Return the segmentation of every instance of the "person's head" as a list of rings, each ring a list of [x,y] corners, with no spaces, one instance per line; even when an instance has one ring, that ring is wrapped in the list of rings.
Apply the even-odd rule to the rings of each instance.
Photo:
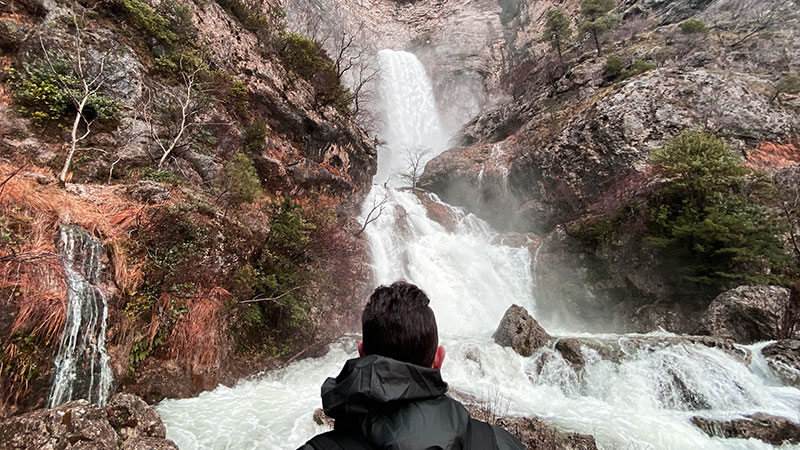
[[[445,353],[443,347],[438,346],[438,333],[435,317],[426,294],[415,285],[402,281],[398,281],[388,286],[379,286],[372,294],[362,314],[362,341],[359,345],[359,354],[363,356],[375,354],[425,367],[441,368]]]

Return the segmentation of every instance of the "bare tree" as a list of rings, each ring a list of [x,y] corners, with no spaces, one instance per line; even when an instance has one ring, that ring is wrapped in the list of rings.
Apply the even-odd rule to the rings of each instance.
[[[77,80],[77,86],[66,79],[62,71],[56,69],[54,60],[40,36],[39,41],[46,61],[50,70],[54,75],[59,88],[69,97],[76,111],[70,131],[70,143],[66,158],[59,176],[60,182],[65,182],[73,158],[78,148],[79,142],[84,140],[90,135],[94,122],[101,116],[96,112],[91,118],[86,114],[87,106],[100,92],[109,75],[106,71],[106,66],[110,51],[103,54],[98,63],[90,60],[88,48],[84,43],[83,33],[78,16],[74,11],[71,16],[75,31],[73,38],[72,48],[60,52],[56,55],[59,60],[67,61]]]
[[[714,13],[715,20],[711,28],[717,37],[721,45],[726,46],[725,38],[722,32],[732,33],[735,40],[730,44],[730,48],[736,48],[752,38],[772,28],[779,13],[778,2],[759,0],[730,0],[726,2],[721,2],[716,6],[719,10]]]
[[[389,190],[385,189],[382,196],[374,195],[372,197],[372,205],[364,220],[360,229],[354,234],[357,236],[364,232],[368,225],[378,219],[383,212],[389,199]]]
[[[424,169],[424,165],[426,157],[431,151],[429,148],[421,146],[406,146],[403,151],[403,156],[407,164],[407,169],[405,173],[400,174],[401,178],[411,184],[412,189],[415,189]]]
[[[156,99],[152,89],[148,90],[146,103],[141,108],[142,117],[149,129],[151,138],[161,151],[157,167],[160,171],[168,158],[179,148],[183,145],[188,136],[188,131],[194,124],[201,105],[202,92],[200,88],[200,77],[208,68],[205,63],[193,68],[184,69],[184,62],[182,58],[179,65],[181,74],[182,82],[179,93],[174,93],[167,90],[162,91],[162,98]],[[175,128],[169,129],[171,124],[161,124],[161,128],[167,129],[166,134],[159,133],[159,121],[174,121]],[[156,111],[162,111],[161,117],[156,118]]]

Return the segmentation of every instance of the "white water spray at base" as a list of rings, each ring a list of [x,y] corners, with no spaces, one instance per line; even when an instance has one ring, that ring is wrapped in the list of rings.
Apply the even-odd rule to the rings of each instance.
[[[108,310],[107,300],[100,286],[103,266],[102,261],[105,250],[102,244],[80,227],[63,224],[60,228],[60,237],[67,288],[66,307],[66,319],[58,353],[55,360],[55,372],[48,404],[53,407],[74,399],[83,398],[103,406],[107,401],[113,380],[113,376],[109,365],[110,359],[106,350],[105,339]]]

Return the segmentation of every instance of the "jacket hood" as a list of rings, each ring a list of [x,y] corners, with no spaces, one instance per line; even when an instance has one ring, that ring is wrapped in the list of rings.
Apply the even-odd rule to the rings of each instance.
[[[328,378],[321,387],[323,408],[326,414],[333,418],[354,414],[367,414],[381,409],[388,403],[402,401],[419,401],[443,396],[447,390],[448,384],[443,381],[439,370],[419,366],[376,355],[348,360],[337,378]]]

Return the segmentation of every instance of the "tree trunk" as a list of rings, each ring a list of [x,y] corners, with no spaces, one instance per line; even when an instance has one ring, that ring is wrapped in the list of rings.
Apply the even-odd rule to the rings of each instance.
[[[88,99],[88,94],[81,99],[81,101],[78,106],[75,119],[71,131],[71,145],[61,172],[58,179],[63,183],[65,182],[71,162],[77,147],[78,138],[77,133],[82,116],[82,112]]]
[[[596,30],[591,33],[593,33],[593,37],[596,45],[597,51],[598,56],[601,55],[601,49],[598,38],[597,32]]]

